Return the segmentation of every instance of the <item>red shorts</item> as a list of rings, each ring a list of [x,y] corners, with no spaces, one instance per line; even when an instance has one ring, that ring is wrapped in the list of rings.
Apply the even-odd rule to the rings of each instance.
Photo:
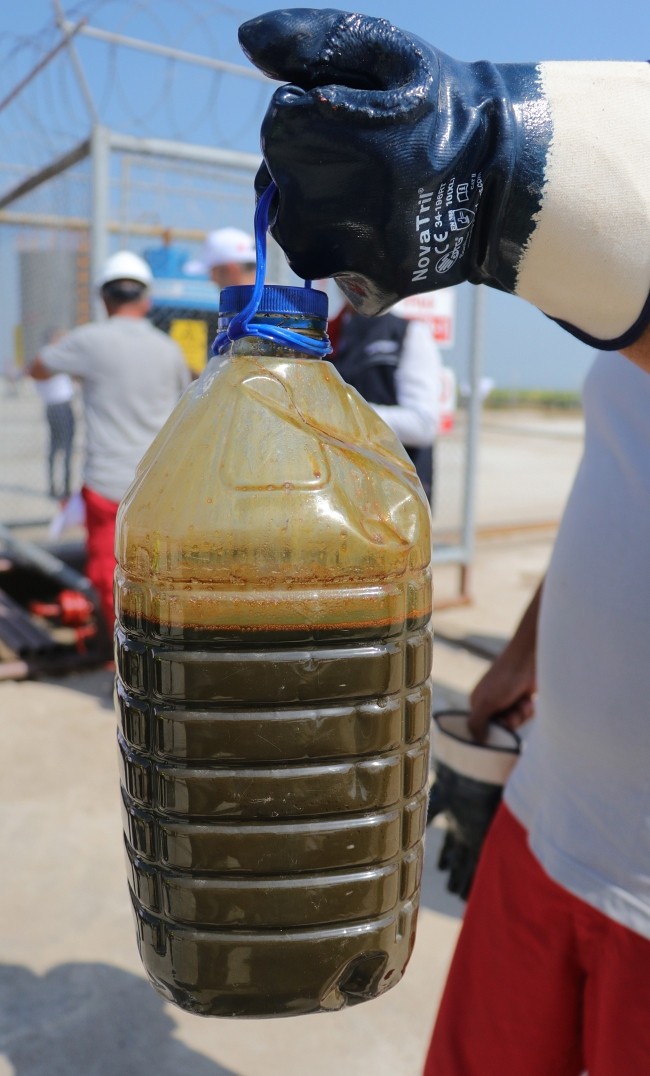
[[[504,805],[493,822],[478,869],[437,1018],[424,1071],[425,1076],[578,1076],[587,1069],[589,1076],[644,1076],[650,1072],[650,941],[620,925],[564,890],[548,877],[528,848],[526,832]]]
[[[90,580],[97,594],[108,633],[112,637],[115,619],[113,589],[115,562],[114,552],[116,515],[120,503],[112,501],[84,486],[82,491],[86,512],[87,550],[86,575]]]

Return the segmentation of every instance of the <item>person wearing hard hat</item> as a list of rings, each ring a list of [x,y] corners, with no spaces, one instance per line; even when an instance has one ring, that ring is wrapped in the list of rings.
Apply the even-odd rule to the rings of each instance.
[[[112,635],[114,619],[113,590],[115,520],[119,503],[135,474],[136,466],[192,378],[179,345],[149,322],[151,270],[145,261],[130,251],[120,251],[109,257],[97,282],[108,319],[79,326],[43,349],[28,368],[35,380],[44,380],[63,372],[81,381],[86,430],[82,496],[85,504],[87,537],[87,575],[96,591],[107,630]]]
[[[186,263],[185,271],[191,275],[206,273],[219,289],[229,286],[250,285],[255,282],[256,254],[254,239],[248,233],[232,227],[226,227],[208,233],[199,259]]]

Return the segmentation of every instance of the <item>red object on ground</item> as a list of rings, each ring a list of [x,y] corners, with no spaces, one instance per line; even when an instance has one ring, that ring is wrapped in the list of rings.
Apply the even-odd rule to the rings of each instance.
[[[87,623],[92,615],[93,609],[93,605],[84,595],[77,591],[71,590],[63,590],[58,596],[61,609],[61,623],[67,626],[81,626]]]
[[[82,594],[78,591],[68,589],[60,592],[55,602],[48,602],[32,601],[29,607],[31,612],[46,618],[57,619],[63,626],[79,627],[89,623],[94,610],[93,604]]]
[[[81,653],[87,650],[86,642],[97,634],[97,628],[94,619],[94,604],[84,595],[77,591],[69,589],[60,592],[54,602],[42,602],[37,600],[29,603],[29,611],[39,616],[58,621],[61,625],[74,628],[77,650]]]
[[[490,829],[472,888],[463,925],[438,1014],[423,1076],[578,1076],[587,1069],[590,1076],[618,1076],[647,1072],[650,1053],[650,942],[600,913],[552,881],[529,851],[525,830],[503,804]]]

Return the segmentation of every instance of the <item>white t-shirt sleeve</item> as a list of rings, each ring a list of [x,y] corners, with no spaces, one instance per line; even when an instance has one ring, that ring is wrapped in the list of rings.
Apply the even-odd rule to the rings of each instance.
[[[439,350],[434,340],[429,326],[422,322],[410,321],[406,332],[401,359],[396,371],[395,382],[398,405],[372,405],[377,413],[391,428],[404,445],[411,447],[425,447],[434,443],[439,421],[440,370],[442,364]]]
[[[88,333],[89,325],[83,325],[72,330],[55,343],[44,347],[40,353],[40,357],[45,366],[53,372],[66,373],[74,377],[87,377],[92,371],[92,365],[91,360],[92,350],[89,346]]]

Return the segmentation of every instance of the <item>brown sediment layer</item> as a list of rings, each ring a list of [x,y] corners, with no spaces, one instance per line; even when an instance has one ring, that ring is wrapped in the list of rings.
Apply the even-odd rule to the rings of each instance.
[[[116,604],[121,620],[134,630],[149,631],[157,638],[171,638],[191,630],[208,638],[215,633],[281,633],[286,638],[355,633],[359,631],[396,634],[404,621],[409,628],[430,618],[432,606],[431,574],[429,570],[412,572],[400,582],[359,582],[355,584],[271,589],[261,585],[249,588],[219,585],[190,587],[167,580],[151,580],[148,584],[135,580],[118,568],[116,574]]]
[[[404,621],[391,618],[378,618],[362,621],[335,622],[325,626],[313,623],[295,624],[260,623],[245,626],[225,623],[218,626],[204,626],[198,623],[180,626],[151,621],[121,613],[120,622],[126,631],[140,635],[191,643],[199,641],[207,646],[246,641],[247,645],[258,640],[265,644],[284,643],[291,639],[319,642],[331,641],[337,639],[369,639],[400,634],[404,629]],[[409,630],[416,630],[427,625],[432,617],[432,607],[413,610],[408,620]]]
[[[412,630],[402,621],[396,634],[335,636],[330,625],[305,645],[287,641],[284,630],[272,632],[263,645],[258,633],[223,633],[197,644],[189,627],[165,644],[131,633],[124,617],[116,637],[124,821],[131,889],[142,961],[157,989],[189,1011],[209,1015],[279,1016],[338,1008],[376,996],[400,980],[413,942],[421,870],[428,770],[431,636],[426,619]]]

